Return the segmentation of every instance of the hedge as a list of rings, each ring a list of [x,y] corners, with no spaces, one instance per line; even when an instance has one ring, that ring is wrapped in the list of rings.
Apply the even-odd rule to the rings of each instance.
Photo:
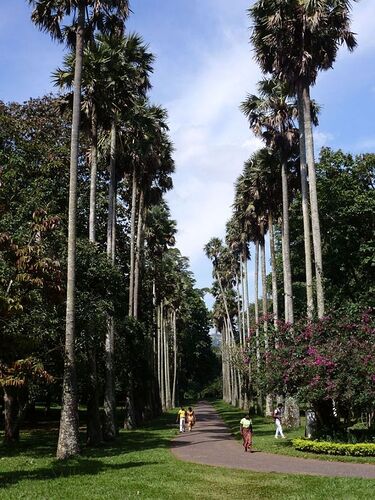
[[[302,451],[322,454],[335,455],[360,456],[375,456],[375,443],[364,443],[348,444],[309,440],[305,439],[294,439],[292,442],[295,449]]]

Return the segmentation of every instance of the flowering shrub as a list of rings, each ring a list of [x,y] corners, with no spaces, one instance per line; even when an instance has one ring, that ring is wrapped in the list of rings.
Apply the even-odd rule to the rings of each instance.
[[[276,328],[268,321],[267,335],[269,348],[265,350],[263,326],[259,325],[258,331],[252,330],[248,338],[246,357],[250,359],[250,364],[254,367],[259,367],[256,371],[259,386],[268,393],[289,394],[296,397],[301,401],[311,403],[317,412],[321,421],[335,413],[347,419],[354,413],[358,415],[362,412],[371,413],[375,406],[375,328],[373,311],[366,311],[358,317],[328,316],[318,320],[310,321],[306,319],[292,325],[280,321]],[[257,344],[260,351],[260,363],[256,356]],[[332,413],[332,401],[336,407]]]

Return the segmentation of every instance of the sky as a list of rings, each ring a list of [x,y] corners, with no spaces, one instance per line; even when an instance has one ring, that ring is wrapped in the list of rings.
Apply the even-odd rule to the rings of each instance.
[[[256,84],[262,76],[254,60],[249,40],[250,21],[246,12],[253,2],[247,0],[133,0],[130,5],[133,12],[127,23],[127,30],[139,32],[156,57],[151,100],[167,108],[171,135],[175,148],[176,172],[174,176],[174,189],[167,196],[172,215],[178,225],[177,246],[189,259],[199,287],[209,287],[212,281],[210,263],[204,254],[203,247],[213,236],[224,237],[226,221],[230,218],[234,192],[233,183],[241,172],[244,161],[262,144],[250,132],[245,118],[238,108],[246,94],[256,92]],[[317,153],[323,145],[355,153],[375,151],[374,111],[375,107],[375,39],[374,34],[375,0],[362,0],[353,6],[352,28],[357,34],[358,48],[351,54],[341,49],[333,70],[320,74],[311,95],[322,107],[319,126],[315,133],[315,145]],[[30,21],[30,8],[25,0],[0,0],[0,100],[20,102],[52,91],[51,72],[61,64],[64,48],[39,31]],[[250,266],[250,280],[253,273]]]

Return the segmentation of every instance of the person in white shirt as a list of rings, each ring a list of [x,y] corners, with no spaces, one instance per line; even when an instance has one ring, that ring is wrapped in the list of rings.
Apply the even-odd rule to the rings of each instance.
[[[284,439],[285,439],[282,428],[282,423],[283,405],[280,403],[274,411],[273,416],[275,422],[276,430],[275,434],[275,438],[278,439],[279,435]]]

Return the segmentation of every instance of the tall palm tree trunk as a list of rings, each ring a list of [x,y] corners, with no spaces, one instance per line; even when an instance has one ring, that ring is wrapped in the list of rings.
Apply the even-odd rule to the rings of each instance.
[[[164,314],[163,301],[160,305],[160,314],[159,318],[160,322],[160,375],[160,386],[161,402],[163,411],[167,410],[166,409],[165,387],[164,364],[164,317],[163,319]]]
[[[114,385],[114,320],[113,315],[109,315],[107,319],[107,329],[105,341],[105,380],[104,403],[104,425],[103,432],[105,440],[113,440],[116,436],[116,411]],[[108,199],[107,245],[107,255],[113,265],[115,261],[115,212],[116,208],[115,204],[116,196],[116,173],[115,169],[116,165],[116,122],[114,118],[111,127],[110,164],[110,175]]]
[[[267,294],[266,271],[266,262],[265,245],[264,226],[265,225],[261,224],[261,233],[260,248],[261,266],[262,288],[262,305],[264,337],[264,341],[265,351],[267,352],[269,348],[268,331],[268,324],[267,317],[268,313]],[[272,395],[268,394],[266,396],[266,405],[265,412],[266,416],[272,416]],[[271,369],[268,366],[267,369]]]
[[[134,298],[134,273],[135,251],[135,230],[136,212],[137,190],[136,168],[133,165],[132,182],[132,193],[131,216],[130,223],[131,227],[130,242],[130,260],[129,283],[129,316],[133,316]]]
[[[102,442],[103,438],[100,416],[99,400],[98,389],[97,366],[96,352],[94,347],[89,347],[87,352],[89,369],[89,391],[87,405],[87,445],[96,445]],[[90,161],[91,165],[90,182],[89,217],[89,241],[96,244],[96,193],[97,171],[97,115],[95,103],[93,102],[91,112],[91,126],[90,135],[91,142]]]
[[[237,321],[238,325],[239,341],[241,348],[243,345],[243,333],[241,313],[241,297],[240,293],[239,280],[237,275],[236,273],[235,281],[236,285],[237,305]]]
[[[271,212],[269,215],[269,226],[270,248],[271,261],[272,277],[272,296],[273,318],[275,328],[277,328],[278,316],[278,305],[277,282],[276,260],[275,251],[274,231],[273,222],[273,218]]]
[[[260,353],[259,330],[259,305],[258,301],[259,295],[259,240],[256,240],[255,245],[255,259],[254,282],[254,291],[255,295],[254,304],[254,316],[256,327],[256,353],[257,363],[258,369],[260,366]]]
[[[91,347],[88,350],[88,364],[89,372],[88,376],[89,386],[87,405],[87,445],[99,445],[103,440],[103,435],[101,425],[98,388],[97,365],[96,354],[95,349]]]
[[[154,377],[158,380],[157,363],[157,321],[156,298],[156,285],[155,278],[153,275],[152,282],[152,308],[153,330],[152,341],[153,359],[152,361],[153,365],[153,369]]]
[[[234,336],[233,331],[233,329],[230,329],[229,334],[229,343],[230,355],[231,377],[232,384],[231,391],[231,403],[233,406],[237,406],[238,402],[238,383],[237,370],[234,364],[233,359],[233,350],[235,346]]]
[[[236,275],[236,281],[237,303],[238,326],[239,340],[239,344],[241,349],[243,349],[244,343],[244,334],[242,325],[241,310],[241,306],[240,302],[241,302],[240,288],[239,279],[238,275]],[[244,407],[243,394],[243,378],[238,369],[237,371],[238,377],[238,387],[239,407],[242,408]],[[240,261],[240,272],[243,273],[241,267],[242,265]]]
[[[262,293],[262,309],[263,319],[264,339],[264,343],[266,351],[268,350],[268,325],[267,316],[268,312],[267,295],[266,270],[266,265],[265,244],[264,229],[262,225],[261,233],[262,235],[260,242],[260,251],[261,271]]]
[[[290,255],[290,243],[289,220],[289,199],[288,192],[287,169],[286,161],[283,160],[281,173],[282,179],[282,210],[283,214],[282,219],[282,245],[283,265],[283,269],[285,316],[285,321],[290,323],[294,322],[293,292],[292,287],[292,277]]]
[[[160,400],[162,399],[161,394],[161,341],[160,320],[160,305],[158,305],[157,308],[157,325],[156,329],[157,333],[157,372],[158,384],[159,388]]]
[[[165,374],[165,391],[166,395],[165,397],[166,405],[166,409],[171,409],[171,400],[170,381],[170,377],[169,354],[169,338],[167,324],[167,316],[164,321],[163,327],[164,341],[164,360],[165,366],[164,370]]]
[[[81,87],[83,58],[85,11],[84,6],[80,4],[78,15],[76,33],[76,46],[74,80],[73,112],[71,138],[70,165],[69,201],[68,218],[68,247],[67,272],[66,328],[64,359],[64,369],[62,399],[62,404],[58,442],[56,455],[58,459],[64,459],[79,454],[79,433],[76,379],[76,367],[74,347],[75,335],[75,275],[76,247],[76,221],[77,199],[77,179],[79,144],[79,136],[81,101]]]
[[[250,322],[249,301],[249,294],[248,273],[248,260],[246,252],[244,252],[243,257],[244,272],[245,288],[245,302],[246,322],[246,326],[247,334],[249,334],[250,326]]]
[[[138,215],[137,233],[136,244],[135,257],[134,270],[134,282],[133,305],[133,315],[137,320],[138,316],[139,292],[140,273],[142,254],[143,243],[144,225],[143,219],[144,205],[144,189],[140,188],[139,200]]]
[[[231,350],[231,337],[229,325],[228,318],[225,318],[226,330],[226,348],[227,356],[226,354],[228,369],[228,401],[230,404],[234,404],[233,400],[234,394],[234,381],[233,370]]]
[[[254,279],[255,287],[254,285],[255,298],[254,309],[254,316],[256,327],[255,333],[256,339],[256,352],[257,368],[259,372],[261,364],[260,345],[259,317],[259,250],[260,244],[258,238],[255,242],[255,264]],[[261,391],[258,391],[257,400],[257,409],[261,414],[263,411],[263,397]]]
[[[172,407],[176,407],[176,395],[177,373],[177,334],[176,315],[176,311],[177,310],[173,309],[172,317],[173,333],[173,375],[172,398]]]
[[[222,351],[223,373],[223,398],[225,402],[230,403],[230,378],[228,362],[228,358],[227,339],[228,335],[226,318],[225,317],[223,322],[222,337]]]
[[[244,279],[245,281],[244,274],[244,265],[242,259],[242,255],[240,258],[240,272],[241,292],[242,306],[241,311],[242,331],[243,339],[243,343],[245,343],[245,339],[248,332],[246,329],[245,322],[246,321],[245,316],[245,288]]]
[[[301,185],[303,221],[304,237],[305,259],[306,283],[307,309],[307,317],[312,318],[314,310],[313,294],[312,271],[311,242],[310,232],[309,203],[306,157],[305,134],[305,126],[303,96],[302,89],[298,89],[298,103],[299,125],[299,134],[300,138],[299,142],[300,148],[300,163]]]
[[[222,296],[223,301],[227,319],[228,323],[228,328],[230,328],[231,332],[233,331],[228,306],[227,301],[222,284],[220,276],[220,275],[217,270],[216,273],[216,274],[220,289]]]
[[[318,205],[315,168],[313,136],[311,116],[311,104],[309,86],[305,84],[301,90],[304,112],[304,123],[306,150],[306,159],[308,171],[311,214],[311,219],[313,242],[316,277],[317,311],[319,319],[324,316],[324,299],[323,276],[322,248]]]
[[[97,170],[97,118],[96,107],[93,103],[91,114],[91,162],[90,185],[89,214],[89,241],[95,243],[96,239],[96,192]]]

